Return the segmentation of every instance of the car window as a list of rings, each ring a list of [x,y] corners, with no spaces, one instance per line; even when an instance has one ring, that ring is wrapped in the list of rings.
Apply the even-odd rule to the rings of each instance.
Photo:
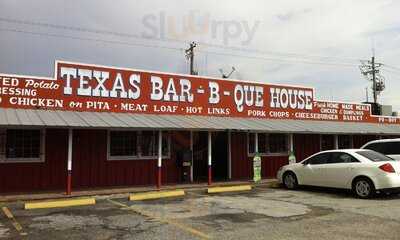
[[[381,153],[388,155],[396,155],[400,154],[400,142],[387,142],[383,153],[382,151]],[[381,151],[377,151],[379,152]]]
[[[378,152],[372,151],[358,151],[356,153],[370,160],[371,161],[375,162],[386,161],[394,161],[393,159]]]
[[[383,154],[387,154],[385,153],[386,151],[386,147],[385,143],[372,143],[370,144],[366,146],[365,145],[365,149],[367,149],[382,153]]]
[[[359,162],[356,158],[351,155],[347,153],[341,152],[333,152],[330,159],[329,158],[329,163],[350,163]]]
[[[313,165],[320,164],[326,164],[328,161],[330,157],[330,153],[320,153],[322,154],[318,154],[312,157],[305,162],[305,164],[309,164]]]
[[[400,155],[400,142],[383,142],[379,143],[372,143],[364,147],[366,149],[372,150],[386,155]]]

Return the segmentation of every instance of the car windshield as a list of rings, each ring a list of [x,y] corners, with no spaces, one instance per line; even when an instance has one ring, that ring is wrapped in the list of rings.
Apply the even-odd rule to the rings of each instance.
[[[360,151],[356,152],[356,153],[374,162],[387,161],[394,161],[393,159],[380,153],[373,151]]]

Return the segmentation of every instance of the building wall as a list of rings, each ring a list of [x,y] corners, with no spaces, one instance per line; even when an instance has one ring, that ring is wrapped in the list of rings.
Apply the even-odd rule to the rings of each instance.
[[[301,161],[311,155],[320,151],[320,135],[316,134],[294,134],[293,136],[294,146],[294,150],[297,162]]]
[[[247,180],[253,178],[252,161],[247,155],[247,133],[243,132],[231,132],[231,162],[232,180]]]
[[[262,177],[265,178],[276,178],[276,174],[278,170],[280,167],[285,165],[288,164],[288,155],[286,155],[281,156],[263,156],[262,159]]]
[[[247,141],[247,133],[237,132],[233,132],[231,136],[231,140],[232,146],[231,145],[232,175],[232,180],[249,180],[253,178],[253,158],[248,156]],[[282,156],[262,156],[262,178],[275,178],[277,170],[282,166],[288,163],[288,158],[287,154]]]
[[[45,162],[41,163],[0,163],[0,192],[30,192],[46,190],[53,190],[64,189],[66,185],[67,165],[67,152],[68,134],[68,130],[50,129],[46,129],[45,146]]]
[[[154,185],[156,182],[157,166],[157,159],[119,160],[107,161],[107,130],[74,130],[73,172],[73,189],[86,188],[116,186],[125,186]],[[185,140],[185,135],[182,135],[180,131],[172,134],[171,147],[171,157],[168,159],[163,159],[162,172],[162,183],[178,183],[180,180],[180,173],[181,168],[177,166],[176,159],[176,154],[179,150],[178,145]]]
[[[157,159],[133,160],[107,160],[107,130],[89,130],[74,130],[73,147],[73,190],[85,188],[120,186],[130,186],[155,185],[156,181]],[[30,192],[48,190],[64,190],[66,185],[68,131],[64,129],[47,129],[45,141],[45,163],[0,163],[0,192]],[[232,180],[248,180],[253,178],[253,165],[252,158],[247,155],[247,132],[232,132],[231,139]],[[176,162],[178,151],[190,148],[190,131],[179,131],[171,133],[171,155],[169,159],[163,159],[162,176],[163,184],[182,183],[182,167]],[[294,134],[294,150],[298,162],[320,150],[320,134]],[[278,169],[288,163],[288,156],[262,156],[262,178],[274,178]],[[353,135],[353,147],[359,147],[369,141],[378,138],[373,135]]]

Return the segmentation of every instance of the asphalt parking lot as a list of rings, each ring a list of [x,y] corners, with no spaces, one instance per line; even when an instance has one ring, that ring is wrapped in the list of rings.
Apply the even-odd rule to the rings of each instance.
[[[280,188],[276,189],[258,187],[249,192],[208,195],[199,190],[187,192],[186,196],[177,198],[136,202],[130,202],[125,198],[98,197],[96,205],[79,207],[32,210],[22,210],[22,203],[4,203],[1,207],[7,207],[13,215],[14,219],[7,218],[4,213],[0,213],[0,239],[188,239],[400,239],[400,195],[386,196],[368,200],[355,199],[350,193],[332,190],[306,189],[299,191],[288,191]]]

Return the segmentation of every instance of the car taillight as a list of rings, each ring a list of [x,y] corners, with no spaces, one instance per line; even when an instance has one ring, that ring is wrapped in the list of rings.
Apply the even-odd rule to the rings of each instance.
[[[385,163],[387,164],[384,164],[378,167],[380,168],[380,169],[386,172],[391,173],[395,173],[395,169],[393,167],[390,163]]]

